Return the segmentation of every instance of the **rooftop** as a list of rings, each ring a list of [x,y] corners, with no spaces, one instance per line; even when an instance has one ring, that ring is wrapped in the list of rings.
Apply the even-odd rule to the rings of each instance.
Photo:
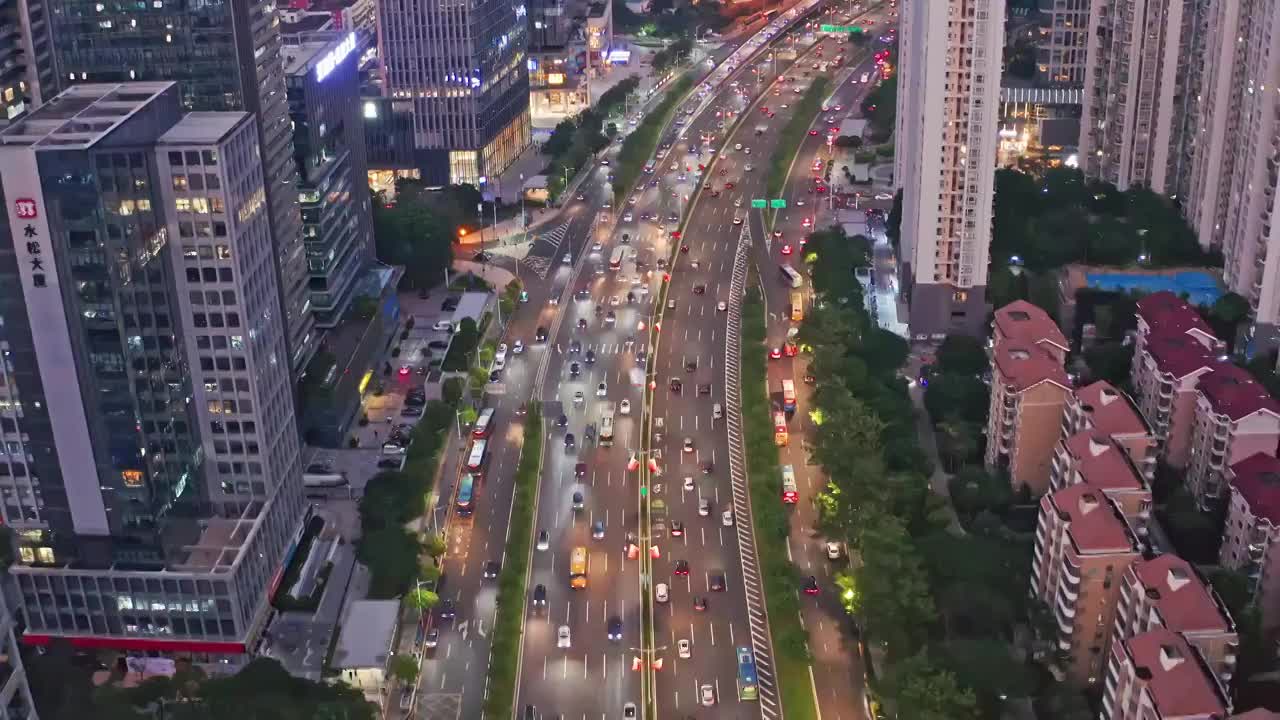
[[[1156,629],[1134,637],[1124,642],[1124,650],[1134,665],[1135,673],[1145,684],[1147,692],[1160,717],[1226,717],[1226,705],[1215,681],[1198,659],[1194,651],[1180,635],[1165,629]]]
[[[188,113],[157,140],[158,145],[216,144],[229,136],[241,123],[248,122],[251,116],[247,113],[235,111],[223,112],[210,112],[201,111]]]
[[[1148,560],[1140,560],[1130,566],[1147,596],[1158,610],[1166,628],[1178,633],[1211,631],[1228,632],[1233,630],[1233,624],[1213,595],[1211,590],[1188,562],[1174,554],[1167,553]]]
[[[1046,496],[1047,501],[1055,508],[1059,518],[1069,524],[1068,532],[1074,545],[1081,553],[1086,555],[1137,552],[1135,540],[1128,527],[1111,501],[1104,496],[1101,491],[1087,484],[1075,484]]]
[[[1095,432],[1085,431],[1071,436],[1066,443],[1067,451],[1077,460],[1075,467],[1080,474],[1084,483],[1101,490],[1140,490],[1145,488],[1141,475],[1133,466],[1127,454],[1107,435]]]
[[[1199,342],[1187,335],[1175,334],[1171,335],[1153,335],[1148,341],[1145,347],[1154,359],[1159,370],[1180,379],[1188,376],[1198,371],[1210,368],[1217,362],[1212,352]]]
[[[1193,306],[1174,293],[1166,290],[1146,295],[1136,303],[1138,316],[1149,326],[1151,335],[1164,335],[1193,334],[1209,344],[1216,344],[1218,340],[1208,325]]]
[[[1280,459],[1260,452],[1249,457],[1231,466],[1230,470],[1232,475],[1231,484],[1249,505],[1250,512],[1275,524],[1280,524]]]
[[[1197,387],[1216,412],[1227,416],[1232,420],[1238,420],[1263,410],[1280,416],[1280,405],[1269,393],[1266,388],[1247,371],[1229,362],[1222,361],[1215,363],[1212,371],[1200,379]]]
[[[330,43],[326,41],[313,41],[296,44],[286,45],[281,49],[284,57],[284,71],[286,75],[293,75],[304,74],[311,64]]]
[[[1140,435],[1149,434],[1150,430],[1146,422],[1127,395],[1106,381],[1099,381],[1075,390],[1075,396],[1082,409],[1087,409],[1093,427],[1100,432],[1109,435]]]
[[[1055,383],[1065,389],[1070,389],[1069,381],[1065,371],[1058,360],[1042,347],[1031,344],[1004,342],[997,345],[993,353],[996,367],[1002,382],[1012,385],[1020,392],[1046,381]]]
[[[395,600],[360,600],[351,603],[343,620],[339,640],[334,652],[332,667],[339,669],[382,668],[386,666],[395,634],[399,615],[399,602]]]
[[[60,149],[87,148],[114,130],[134,114],[175,86],[174,82],[130,82],[126,83],[90,83],[72,86],[14,123],[0,130],[0,145],[52,147]]]
[[[1019,341],[1025,344],[1050,344],[1059,348],[1065,353],[1069,350],[1069,343],[1057,325],[1044,310],[1024,300],[1019,300],[995,310],[994,325],[1000,340],[1006,341],[1011,340]]]

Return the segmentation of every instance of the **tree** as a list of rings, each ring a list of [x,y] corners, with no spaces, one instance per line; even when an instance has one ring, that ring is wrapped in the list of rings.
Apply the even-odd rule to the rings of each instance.
[[[959,420],[985,426],[989,404],[989,394],[986,385],[979,379],[971,375],[937,374],[928,380],[924,398],[926,410],[936,423],[946,420]]]
[[[417,679],[419,672],[419,668],[417,660],[411,655],[399,654],[395,654],[388,660],[388,670],[390,675],[402,682],[408,684],[412,683]]]
[[[963,517],[971,518],[981,512],[988,510],[1002,515],[1008,508],[1013,498],[1011,487],[1007,477],[991,473],[979,466],[970,466],[962,469],[949,480],[949,494],[951,501],[957,512]]]
[[[420,615],[434,608],[440,601],[438,594],[432,591],[421,588],[415,588],[405,596],[406,604],[418,611]]]
[[[935,666],[924,653],[919,653],[897,664],[891,674],[892,693],[897,703],[898,717],[914,720],[978,720],[979,716],[976,700],[972,692],[960,687],[954,675]]]
[[[366,530],[358,545],[356,557],[370,569],[369,596],[376,599],[388,599],[403,596],[417,577],[419,544],[414,536],[402,527],[392,526],[370,532]]]
[[[445,537],[441,534],[435,534],[428,537],[423,543],[423,551],[428,555],[434,558],[438,558],[444,555],[447,549]]]
[[[465,381],[460,377],[454,377],[446,378],[442,384],[442,398],[445,403],[452,407],[456,407],[460,401],[465,387]]]
[[[1106,342],[1093,345],[1084,353],[1084,359],[1090,370],[1090,376],[1095,380],[1104,380],[1118,387],[1124,387],[1128,385],[1134,349],[1134,345],[1117,342]]]
[[[942,372],[973,375],[981,375],[990,365],[983,342],[976,337],[965,335],[948,335],[936,352],[936,365]]]
[[[860,548],[863,565],[855,570],[856,585],[862,596],[862,615],[866,624],[875,635],[885,640],[891,657],[905,657],[915,652],[924,641],[929,624],[934,620],[936,612],[920,557],[901,522],[893,515],[881,514],[869,518],[860,535]]]
[[[443,277],[443,271],[452,261],[452,245],[456,226],[434,211],[422,197],[420,191],[411,189],[398,196],[395,203],[389,207],[387,202],[379,201],[373,203],[373,215],[376,252],[381,262],[405,266],[405,279],[413,287],[425,288],[435,284]]]

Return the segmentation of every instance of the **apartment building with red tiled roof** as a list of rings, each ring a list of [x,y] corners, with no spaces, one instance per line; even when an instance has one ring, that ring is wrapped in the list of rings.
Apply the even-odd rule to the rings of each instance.
[[[1065,402],[1071,391],[1069,381],[1058,356],[1041,344],[1008,338],[995,344],[992,350],[992,378],[985,461],[987,468],[1006,468],[1013,487],[1026,486],[1036,495],[1048,490],[1050,465]]]
[[[1200,656],[1181,635],[1161,627],[1111,645],[1105,676],[1101,720],[1225,720],[1230,710],[1229,701],[1224,691]]]
[[[993,347],[1011,341],[1024,345],[1033,345],[1039,347],[1057,359],[1059,365],[1064,365],[1069,349],[1069,342],[1053,319],[1042,309],[1024,300],[1019,300],[995,310],[991,343]]]
[[[1200,378],[1209,373],[1217,360],[1215,352],[1187,333],[1149,337],[1139,344],[1135,352],[1130,376],[1138,409],[1149,423],[1156,438],[1159,452],[1169,464],[1175,467],[1185,467],[1189,451],[1191,428],[1196,406],[1196,391]]]
[[[1153,478],[1157,457],[1158,441],[1149,424],[1132,399],[1127,394],[1105,381],[1096,381],[1086,386],[1077,388],[1067,402],[1062,423],[1062,436],[1065,438],[1080,432],[1089,431],[1110,437],[1122,447],[1145,478],[1149,481]]]
[[[1050,491],[1058,491],[1075,484],[1085,484],[1102,492],[1113,502],[1138,534],[1145,537],[1151,512],[1152,498],[1150,486],[1125,449],[1112,437],[1095,430],[1085,430],[1059,439],[1051,464]]]
[[[1269,629],[1280,627],[1280,460],[1266,453],[1258,453],[1231,466],[1226,475],[1229,497],[1219,558],[1221,565],[1241,572],[1247,576],[1256,601],[1262,610],[1263,626]]]
[[[1192,425],[1188,462],[1186,466],[1185,484],[1203,507],[1208,508],[1221,500],[1225,491],[1224,474],[1227,468],[1257,453],[1275,456],[1280,437],[1280,405],[1250,373],[1223,360],[1215,364],[1213,370],[1201,378],[1197,387],[1197,403]]]

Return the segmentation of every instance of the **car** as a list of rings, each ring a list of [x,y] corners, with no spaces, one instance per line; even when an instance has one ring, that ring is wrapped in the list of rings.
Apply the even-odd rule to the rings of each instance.
[[[641,349],[635,353],[635,362],[641,365],[645,364],[647,358],[647,354],[645,350]]]
[[[588,467],[586,463],[580,462],[576,464],[574,470],[574,476],[577,478],[582,478],[586,476]]]
[[[603,520],[597,520],[593,523],[592,530],[592,537],[597,540],[604,539],[605,535],[605,525]]]
[[[380,459],[377,463],[377,467],[383,469],[400,469],[403,462],[403,458],[386,458]]]
[[[735,215],[732,222],[733,225],[742,225],[743,221],[742,217]]]
[[[423,410],[421,407],[409,406],[403,408],[400,413],[401,417],[421,417],[423,414]]]
[[[588,364],[595,364],[596,356],[593,350],[589,350],[585,353],[584,360]]]
[[[579,511],[584,509],[585,501],[583,492],[579,490],[574,492],[572,495],[572,510]]]
[[[575,378],[579,376],[581,372],[581,365],[577,362],[572,362],[569,367],[570,378]]]
[[[500,562],[491,560],[486,562],[484,566],[483,575],[484,579],[489,579],[496,578],[500,571]]]
[[[815,576],[811,575],[803,582],[803,589],[806,595],[817,595],[819,592],[818,584]]]
[[[622,640],[623,630],[623,624],[621,619],[617,616],[612,616],[607,623],[607,636],[609,640],[616,642]]]
[[[432,329],[436,331],[451,332],[453,331],[453,323],[449,321],[438,321],[433,324]]]
[[[734,182],[728,181],[730,182],[725,182],[724,187],[727,190],[733,190],[735,186]]]
[[[683,441],[683,452],[689,453],[693,452],[695,448],[693,439],[690,437],[685,437]]]
[[[536,545],[538,551],[547,551],[549,547],[549,533],[545,530],[541,530],[538,535]]]
[[[557,648],[571,648],[571,632],[568,625],[561,625],[557,632]]]
[[[581,201],[585,200],[585,195],[582,193],[577,193],[575,197],[576,201]]]
[[[719,301],[717,304],[717,311],[722,312],[726,312],[728,307],[726,301]]]
[[[775,346],[770,348],[769,355],[769,359],[774,360],[782,358],[782,353],[781,348]]]
[[[556,423],[558,427],[563,428],[567,426],[567,415],[562,414],[557,417],[557,423]]]
[[[545,327],[539,326],[535,331],[535,342],[545,342],[548,336],[548,332]]]
[[[677,641],[677,647],[678,657],[682,659],[691,659],[691,644],[689,640],[685,638],[682,638]]]
[[[674,537],[682,537],[684,534],[684,526],[682,522],[674,519],[670,524],[670,535]]]
[[[437,607],[437,617],[441,619],[450,619],[456,617],[456,609],[453,601],[447,599],[441,601]]]
[[[673,310],[676,308],[677,304],[675,299],[669,299],[666,306],[668,310]]]
[[[803,382],[808,385],[816,385],[816,376],[809,374],[805,374],[803,377]]]
[[[713,572],[710,576],[709,586],[711,591],[716,592],[724,592],[726,587],[726,578],[724,572]]]
[[[400,376],[405,376],[409,375],[412,371],[411,366],[407,365],[401,365],[398,372]]]
[[[733,146],[735,151],[740,151],[743,149],[743,145],[741,143],[737,143]]]
[[[606,314],[604,319],[606,324],[612,324],[616,322],[616,312],[610,309]]]
[[[619,405],[619,410],[620,414],[625,415],[629,415],[631,411],[631,405],[629,399],[623,399]]]
[[[660,603],[665,603],[669,601],[669,589],[667,583],[658,583],[655,587],[655,600]]]
[[[754,168],[752,164],[749,163],[744,165],[744,171],[747,172],[751,172],[755,169]]]
[[[446,350],[449,346],[449,342],[442,340],[435,340],[428,342],[427,347],[431,350]]]
[[[564,445],[567,452],[576,448],[576,440],[575,436],[571,433],[567,433],[564,438]]]
[[[584,330],[587,326],[587,321],[583,318],[579,318],[576,324],[579,330]]]
[[[523,353],[525,348],[524,343],[518,339],[514,341],[514,342],[511,348],[512,353],[517,355]]]
[[[709,382],[705,384],[699,384],[697,387],[697,396],[707,396],[711,395],[712,391],[712,386]]]
[[[494,369],[496,370],[491,371],[488,377],[490,383],[498,382],[501,376],[501,370]]]
[[[547,603],[547,587],[541,583],[535,586],[533,593],[533,605],[536,607],[545,607]]]
[[[623,716],[624,720],[633,720],[638,717],[636,704],[628,701],[623,708]]]
[[[602,382],[597,385],[596,391],[596,397],[607,397],[607,388],[606,383]]]
[[[672,378],[669,383],[669,387],[670,391],[678,393],[682,392],[682,381],[678,378]]]
[[[706,596],[699,596],[694,598],[694,609],[697,611],[705,611],[708,606],[708,602]]]
[[[698,295],[704,295],[706,290],[705,285],[701,284],[697,284],[692,287],[693,294]]]
[[[728,527],[733,526],[734,522],[734,515],[732,509],[727,509],[722,512],[722,525]]]
[[[820,133],[815,129],[811,129],[808,131],[808,135],[812,136],[816,136]]]
[[[690,572],[688,560],[676,560],[673,571],[673,575],[682,576],[688,576]]]
[[[783,244],[780,250],[782,255],[790,256],[793,252],[792,248],[790,244]]]
[[[433,649],[438,647],[440,635],[440,629],[433,627],[426,634],[424,640],[424,647],[428,649]]]
[[[699,500],[698,514],[703,517],[708,517],[711,513],[711,499],[708,497],[704,497]]]
[[[574,340],[569,343],[568,349],[568,353],[575,354],[580,352],[582,347],[581,342],[577,340]]]

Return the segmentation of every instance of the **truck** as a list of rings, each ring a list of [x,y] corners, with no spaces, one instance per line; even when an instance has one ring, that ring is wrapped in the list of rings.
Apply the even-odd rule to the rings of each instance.
[[[615,404],[611,402],[607,403],[603,411],[599,427],[599,435],[598,442],[601,447],[609,447],[613,445],[614,439],[614,426]]]

